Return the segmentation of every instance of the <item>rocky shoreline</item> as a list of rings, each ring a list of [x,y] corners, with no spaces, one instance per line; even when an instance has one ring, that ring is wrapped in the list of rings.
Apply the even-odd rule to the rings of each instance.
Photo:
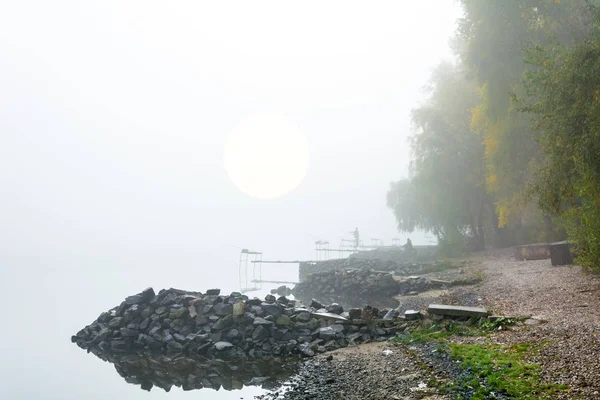
[[[345,310],[341,305],[333,303],[326,306],[312,299],[308,308],[295,300],[267,295],[264,300],[248,297],[236,292],[222,296],[219,289],[212,289],[202,293],[173,289],[161,290],[157,295],[151,287],[139,293],[126,298],[120,305],[100,314],[97,319],[70,338],[72,342],[103,360],[114,364],[117,371],[127,382],[135,384],[146,390],[158,387],[168,391],[175,385],[186,390],[206,388],[232,390],[250,385],[275,386],[298,370],[298,362],[302,359],[343,348],[374,342],[384,342],[402,332],[422,314],[411,309],[400,316],[396,309],[379,309],[369,306]],[[430,305],[428,312],[433,319],[447,317],[464,319],[486,317],[486,310],[461,310],[454,307]]]
[[[492,254],[467,266],[464,274],[456,269],[431,276],[393,276],[398,284],[409,281],[422,286],[425,281],[442,280],[461,282],[470,274],[485,279],[477,285],[465,286],[456,283],[445,288],[401,297],[403,304],[396,309],[348,308],[336,303],[327,306],[311,300],[306,307],[300,301],[270,295],[263,299],[251,299],[239,293],[223,295],[216,289],[201,293],[172,289],[162,290],[156,294],[151,288],[127,298],[118,306],[107,311],[71,338],[78,346],[115,365],[117,372],[128,382],[147,390],[157,386],[167,391],[174,387],[190,390],[202,388],[236,390],[246,386],[260,386],[273,392],[259,397],[265,399],[435,399],[450,398],[435,391],[434,383],[463,382],[477,375],[466,370],[446,352],[440,352],[438,343],[405,343],[415,329],[460,326],[460,322],[441,323],[440,318],[468,319],[468,326],[494,326],[496,316],[485,318],[485,310],[454,306],[449,308],[448,304],[492,307],[496,314],[533,317],[509,328],[489,331],[489,335],[475,337],[451,336],[447,343],[505,347],[513,344],[544,342],[541,348],[521,362],[539,362],[540,377],[551,383],[567,383],[571,388],[551,398],[568,398],[579,395],[592,399],[598,394],[596,349],[589,340],[598,330],[585,322],[598,316],[598,303],[590,300],[597,291],[597,279],[584,275],[578,270],[550,268],[546,261],[515,262],[509,256]],[[425,311],[412,314],[422,322],[408,320],[409,313],[397,313],[409,307]],[[572,294],[567,298],[554,297],[559,289]],[[467,398],[474,389],[464,386],[461,393]],[[579,366],[576,374],[563,366],[572,364]],[[393,337],[404,344],[395,344],[386,340]],[[288,294],[289,290],[282,287],[278,292]],[[463,312],[462,316],[454,315],[457,308]]]
[[[139,293],[128,297],[119,305],[103,313],[93,322],[72,336],[71,341],[102,359],[114,363],[118,371],[136,370],[144,372],[144,365],[152,364],[153,360],[171,360],[181,358],[195,359],[202,363],[219,366],[219,360],[231,361],[237,370],[245,362],[262,361],[280,358],[295,359],[307,357],[355,344],[386,340],[395,335],[401,328],[402,317],[390,317],[389,310],[370,307],[350,309],[346,311],[338,304],[323,305],[313,300],[308,308],[284,297],[269,295],[263,300],[257,298],[251,299],[237,292],[222,296],[217,288],[202,293],[173,289],[161,290],[157,295],[151,287]],[[186,381],[185,385],[196,388],[222,386],[232,386],[228,383],[207,381],[204,374],[195,373],[192,382]],[[181,382],[161,382],[139,377],[145,374],[137,373],[139,383],[142,387],[155,386],[166,388]]]
[[[377,264],[377,260],[356,260],[351,263],[355,268],[347,268],[331,269],[331,265],[338,265],[339,259],[331,262],[323,262],[324,270],[316,271],[306,275],[291,291],[295,298],[307,302],[314,298],[326,303],[338,303],[348,307],[361,307],[367,304],[383,308],[396,308],[399,304],[398,296],[414,296],[426,291],[438,289],[445,289],[458,285],[469,285],[479,282],[480,278],[467,274],[463,274],[458,266],[440,263],[433,263],[425,265],[413,264],[400,265],[389,262],[385,264]],[[431,271],[438,271],[444,269],[454,272],[452,279],[441,279],[437,277],[431,276]],[[379,268],[392,266],[392,272],[371,268],[375,266]],[[421,273],[426,273],[425,276],[416,274],[417,270]]]

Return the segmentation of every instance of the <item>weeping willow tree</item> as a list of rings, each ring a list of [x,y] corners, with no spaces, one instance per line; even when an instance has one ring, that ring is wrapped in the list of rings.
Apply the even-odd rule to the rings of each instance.
[[[445,62],[438,67],[431,78],[427,103],[411,112],[414,132],[411,138],[412,159],[409,178],[391,184],[387,197],[387,204],[393,211],[401,231],[412,232],[417,229],[434,233],[442,246],[446,245],[460,251],[467,247],[473,250],[484,249],[487,221],[490,217],[490,200],[485,187],[485,168],[483,156],[484,149],[480,137],[470,129],[471,109],[477,104],[478,98],[476,87],[458,66]]]

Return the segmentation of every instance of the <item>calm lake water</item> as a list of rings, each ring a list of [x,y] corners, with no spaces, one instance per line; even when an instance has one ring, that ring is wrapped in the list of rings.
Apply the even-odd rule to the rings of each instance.
[[[224,292],[239,291],[237,263],[233,262],[228,266],[181,267],[143,268],[143,263],[135,263],[136,267],[125,267],[110,263],[84,264],[66,260],[41,259],[34,255],[3,259],[9,262],[0,268],[0,291],[5,308],[0,336],[2,359],[0,375],[0,399],[99,399],[150,399],[157,398],[252,399],[266,390],[253,386],[231,391],[206,389],[185,391],[175,387],[168,393],[159,388],[154,388],[149,392],[141,390],[140,386],[127,383],[117,372],[114,366],[81,349],[70,342],[70,337],[105,311],[120,303],[126,297],[152,285],[156,291],[170,287],[202,291],[216,286]],[[278,280],[297,280],[297,268],[292,266],[263,270],[263,277]],[[277,285],[265,285],[262,291],[247,294],[262,297]]]

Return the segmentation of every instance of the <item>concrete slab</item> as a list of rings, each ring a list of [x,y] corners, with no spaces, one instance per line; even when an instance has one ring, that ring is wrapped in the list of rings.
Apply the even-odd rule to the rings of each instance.
[[[450,286],[454,283],[451,281],[444,280],[438,279],[430,279],[430,284],[434,285],[435,286]]]
[[[470,307],[457,306],[434,304],[430,304],[428,307],[428,312],[432,314],[452,316],[475,317],[485,317],[488,315],[488,311],[484,308]]]

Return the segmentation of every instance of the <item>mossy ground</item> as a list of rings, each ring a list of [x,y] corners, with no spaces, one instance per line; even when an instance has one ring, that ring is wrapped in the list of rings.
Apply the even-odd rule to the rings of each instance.
[[[494,343],[492,339],[486,339],[484,343],[453,343],[453,337],[487,337],[492,332],[518,322],[512,319],[499,319],[494,321],[470,322],[465,323],[450,321],[409,327],[396,341],[403,344],[418,345],[437,345],[437,352],[458,366],[458,373],[449,380],[439,381],[433,378],[428,384],[435,385],[441,392],[449,394],[454,398],[479,400],[488,399],[552,399],[569,389],[565,386],[544,382],[541,378],[541,366],[528,361],[542,344],[523,343],[508,345]]]

